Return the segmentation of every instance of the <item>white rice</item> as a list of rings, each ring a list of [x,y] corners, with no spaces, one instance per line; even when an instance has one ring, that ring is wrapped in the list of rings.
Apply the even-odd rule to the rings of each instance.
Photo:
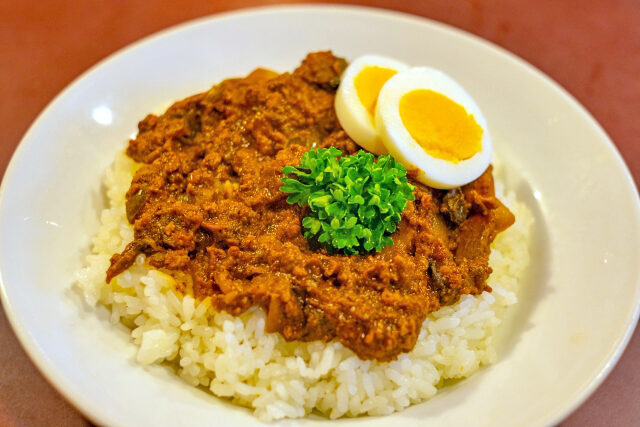
[[[173,291],[173,278],[147,266],[142,254],[134,265],[107,285],[104,279],[111,255],[122,250],[133,237],[133,230],[126,220],[124,195],[130,184],[135,168],[134,162],[121,153],[105,179],[110,206],[101,213],[101,226],[93,241],[93,251],[86,259],[86,266],[78,274],[78,287],[89,305],[102,304],[110,308],[112,323],[121,322],[131,328],[131,339],[138,348],[136,359],[141,364],[164,363],[175,368],[177,375],[190,384],[209,389],[214,395],[231,399],[233,403],[251,408],[256,416],[264,421],[301,417],[315,410],[331,418],[364,414],[385,415],[431,398],[447,379],[467,378],[481,366],[495,361],[494,334],[505,314],[505,309],[516,302],[518,280],[529,263],[528,249],[533,218],[527,207],[497,186],[498,195],[516,215],[516,223],[497,238],[492,247],[490,263],[494,271],[488,281],[494,292],[473,296],[463,296],[457,304],[440,309],[425,320],[416,347],[393,362],[362,361],[350,350],[336,342],[287,343],[279,334],[265,332],[265,315],[261,309],[252,309],[238,317],[212,310],[207,299],[201,302]]]

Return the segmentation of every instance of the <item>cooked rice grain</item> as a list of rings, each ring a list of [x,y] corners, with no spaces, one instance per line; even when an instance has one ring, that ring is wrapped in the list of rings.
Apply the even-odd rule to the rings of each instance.
[[[215,395],[231,399],[234,403],[251,408],[260,420],[302,417],[315,410],[331,418],[363,414],[385,415],[433,397],[444,380],[467,377],[481,366],[495,361],[494,333],[504,316],[506,308],[515,303],[519,279],[529,262],[528,248],[533,217],[527,207],[497,185],[497,192],[518,218],[513,226],[498,236],[493,245],[490,263],[494,271],[488,281],[494,292],[474,296],[464,295],[457,304],[441,308],[426,319],[415,348],[392,362],[362,361],[350,350],[336,342],[287,343],[279,334],[265,332],[265,316],[262,310],[254,308],[237,317],[210,309],[209,300],[199,301],[173,292],[173,278],[147,266],[142,254],[134,265],[107,285],[104,279],[111,254],[122,251],[133,238],[133,230],[126,220],[124,196],[137,166],[122,153],[106,175],[105,182],[110,206],[101,213],[101,226],[93,241],[93,252],[85,258],[87,266],[78,273],[78,287],[89,305],[103,304],[110,309],[112,323],[121,322],[131,328],[131,338],[138,348],[136,358],[140,364],[165,363],[173,367],[182,379],[192,385],[206,387]]]

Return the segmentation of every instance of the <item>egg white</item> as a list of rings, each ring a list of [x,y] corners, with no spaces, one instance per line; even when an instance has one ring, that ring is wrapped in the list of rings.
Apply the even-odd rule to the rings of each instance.
[[[453,79],[441,71],[427,67],[418,67],[397,74],[387,81],[379,93],[376,111],[376,128],[388,152],[408,169],[418,169],[417,180],[429,186],[440,189],[451,189],[471,182],[480,176],[490,164],[492,149],[491,139],[486,121],[480,109],[468,93]],[[400,100],[406,93],[421,89],[431,90],[445,96],[463,107],[471,114],[482,129],[481,150],[470,158],[457,163],[433,157],[427,153],[409,133],[401,119],[399,106]]]
[[[396,60],[376,55],[366,55],[358,58],[351,63],[344,72],[335,98],[335,109],[339,122],[345,131],[358,145],[375,154],[383,154],[387,151],[378,134],[374,120],[361,102],[354,84],[355,79],[364,68],[372,66],[390,69],[401,72],[409,69],[408,65]]]

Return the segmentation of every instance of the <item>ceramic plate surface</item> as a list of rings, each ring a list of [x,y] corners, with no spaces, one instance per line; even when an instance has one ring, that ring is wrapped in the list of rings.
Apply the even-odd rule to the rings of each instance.
[[[300,419],[288,425],[328,425],[407,426],[419,421],[435,425],[513,426],[546,425],[559,421],[586,398],[611,370],[631,335],[637,319],[639,302],[640,217],[638,196],[629,173],[610,140],[584,108],[554,82],[518,58],[469,34],[423,19],[385,11],[344,7],[277,7],[215,16],[188,23],[141,41],[100,63],[73,83],[50,104],[25,135],[5,175],[0,196],[0,264],[3,305],[20,340],[43,374],[76,406],[97,423],[116,426],[165,425],[259,425],[249,411],[231,405],[186,384],[161,367],[143,368],[134,363],[135,350],[124,328],[110,326],[106,310],[87,311],[71,290],[74,272],[79,269],[98,225],[98,213],[104,205],[101,182],[105,171],[146,114],[167,103],[204,90],[226,77],[242,76],[258,66],[284,71],[293,69],[309,51],[330,49],[349,60],[367,52],[390,56],[414,65],[426,65],[444,70],[462,84],[482,108],[494,139],[494,149],[504,165],[504,179],[533,210],[536,217],[532,262],[518,305],[512,310],[503,329],[497,363],[438,394],[434,399],[388,417],[366,417],[336,421]]]

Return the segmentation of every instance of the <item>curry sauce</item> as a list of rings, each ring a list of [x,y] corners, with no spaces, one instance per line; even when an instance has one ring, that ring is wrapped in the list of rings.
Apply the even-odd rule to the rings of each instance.
[[[395,233],[391,234],[394,244],[378,253],[348,256],[328,253],[318,244],[304,238],[301,222],[309,209],[286,203],[287,194],[280,192],[283,167],[297,164],[306,150],[335,146],[347,155],[360,149],[343,131],[334,112],[334,95],[347,62],[327,52],[309,54],[293,73],[278,74],[264,69],[255,70],[245,78],[225,80],[208,91],[175,103],[161,116],[149,115],[138,124],[139,135],[128,143],[127,154],[142,165],[135,174],[126,197],[127,219],[134,225],[134,239],[122,253],[112,256],[106,282],[131,266],[139,254],[145,254],[149,264],[177,277],[182,292],[193,293],[196,298],[210,297],[214,308],[238,315],[255,305],[265,310],[267,331],[280,333],[287,341],[338,340],[363,359],[391,360],[414,347],[425,316],[445,305],[456,303],[461,295],[491,291],[486,282],[491,270],[488,264],[490,245],[496,235],[514,222],[513,214],[495,197],[491,166],[477,180],[461,188],[448,191],[431,189],[414,180],[409,170],[409,181],[416,186],[414,201],[409,201]]]

